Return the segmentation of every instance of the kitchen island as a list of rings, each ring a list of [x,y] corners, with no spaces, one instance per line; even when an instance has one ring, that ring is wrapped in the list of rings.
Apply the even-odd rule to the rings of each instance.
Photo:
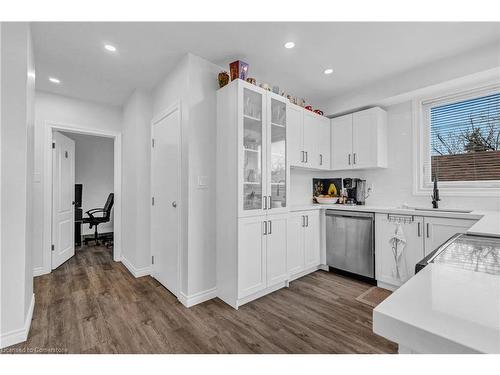
[[[376,307],[373,313],[373,331],[378,334],[399,344],[399,353],[500,353],[500,276],[491,274],[460,269],[440,264],[429,264],[397,290],[388,298]]]

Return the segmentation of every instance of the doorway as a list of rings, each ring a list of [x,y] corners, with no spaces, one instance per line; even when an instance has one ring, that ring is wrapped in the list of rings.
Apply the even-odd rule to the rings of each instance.
[[[181,122],[179,105],[175,105],[152,121],[151,184],[152,201],[151,216],[151,241],[152,267],[152,276],[177,297],[179,298],[180,274],[180,229],[181,191],[180,186],[181,166]]]
[[[67,132],[53,131],[52,180],[52,269],[56,268],[75,255],[75,247],[81,251],[90,251],[89,244],[95,246],[102,245],[111,253],[113,246],[113,209],[114,199],[113,178],[114,174],[113,157],[113,140],[105,137]]]
[[[83,244],[94,239],[95,224],[89,229],[89,222],[82,222],[80,237],[76,230],[78,226],[75,220],[75,207],[78,203],[77,195],[79,188],[82,193],[82,218],[90,217],[84,213],[93,208],[104,209],[112,193],[112,207],[108,220],[100,220],[98,225],[99,239],[102,244],[109,244],[114,261],[121,261],[121,134],[119,133],[46,123],[45,136],[48,147],[44,151],[44,192],[43,263],[44,273],[49,273],[74,255],[76,239],[80,238]],[[78,144],[85,149],[93,139],[97,142],[93,150],[87,151],[87,156],[78,158]],[[107,156],[97,151],[103,144],[107,144]],[[102,217],[104,213],[100,211],[93,215]],[[79,181],[82,177],[86,181]]]

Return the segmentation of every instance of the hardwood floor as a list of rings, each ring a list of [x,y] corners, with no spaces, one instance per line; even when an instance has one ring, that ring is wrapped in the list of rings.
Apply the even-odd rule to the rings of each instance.
[[[6,352],[97,353],[396,353],[397,345],[372,333],[372,307],[354,300],[371,286],[323,271],[318,271],[291,283],[289,288],[283,289],[243,306],[237,312],[217,298],[187,309],[159,283],[149,276],[135,279],[122,264],[112,261],[111,250],[101,247],[84,247],[70,260],[48,275],[35,278],[36,303],[30,332],[27,342],[7,348]]]

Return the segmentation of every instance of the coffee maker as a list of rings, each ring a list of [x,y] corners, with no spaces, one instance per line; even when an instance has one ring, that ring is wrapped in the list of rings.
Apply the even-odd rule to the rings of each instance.
[[[356,205],[364,205],[366,196],[366,181],[358,178],[343,178],[343,186],[346,191],[347,195],[347,204]]]

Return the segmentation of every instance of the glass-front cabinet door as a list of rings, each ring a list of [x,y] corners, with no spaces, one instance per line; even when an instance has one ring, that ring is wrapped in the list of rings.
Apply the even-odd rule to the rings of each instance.
[[[266,198],[266,146],[266,127],[265,92],[246,83],[241,83],[242,87],[242,124],[241,134],[242,140],[240,154],[241,160],[240,165],[241,171],[240,180],[243,184],[239,190],[242,196],[240,200],[240,216],[250,216],[265,213],[268,201]]]
[[[268,158],[267,162],[268,168],[268,182],[267,186],[268,196],[268,208],[269,212],[284,211],[287,207],[287,190],[288,181],[286,153],[286,134],[287,130],[286,107],[286,103],[283,97],[269,93],[267,102],[268,108],[268,128],[267,132],[268,138]]]

